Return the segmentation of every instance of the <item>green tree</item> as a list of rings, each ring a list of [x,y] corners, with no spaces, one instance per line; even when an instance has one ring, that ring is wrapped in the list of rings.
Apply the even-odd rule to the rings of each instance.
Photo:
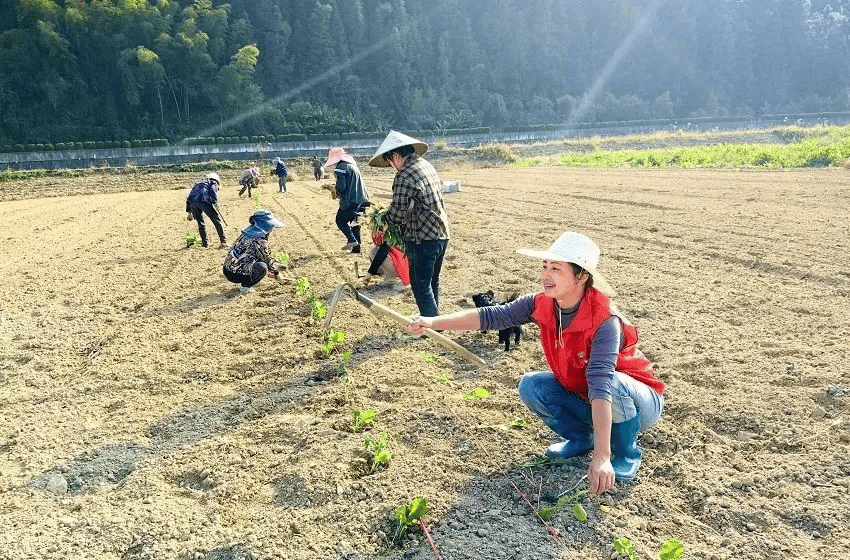
[[[259,50],[254,43],[242,47],[231,58],[231,62],[220,70],[217,75],[215,81],[218,102],[228,117],[236,116],[241,112],[252,108],[262,103],[263,99],[262,91],[254,80],[253,76],[259,55]]]

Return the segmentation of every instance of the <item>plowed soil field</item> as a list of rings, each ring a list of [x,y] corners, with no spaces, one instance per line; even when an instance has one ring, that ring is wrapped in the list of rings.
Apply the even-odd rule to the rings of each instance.
[[[223,172],[222,206],[232,241],[257,207],[269,208],[287,224],[271,235],[272,250],[289,253],[291,278],[308,278],[308,292],[298,295],[294,284],[265,281],[244,297],[220,274],[224,250],[185,246],[186,233],[196,231],[183,212],[186,190],[201,174],[97,175],[0,183],[0,274],[0,559],[361,559],[381,556],[430,559],[436,556],[418,523],[401,547],[386,551],[392,511],[420,495],[428,500],[427,528],[442,559],[610,559],[614,538],[628,537],[642,559],[656,558],[661,543],[674,538],[685,543],[685,559],[845,559],[850,549],[850,313],[850,193],[847,169],[773,171],[510,168],[451,164],[439,169],[443,180],[460,181],[461,191],[445,195],[453,235],[443,272],[441,306],[444,313],[471,307],[471,294],[492,288],[500,298],[539,290],[539,263],[516,254],[519,247],[545,248],[565,229],[586,233],[603,248],[600,270],[618,291],[617,306],[640,327],[642,346],[668,385],[665,416],[641,438],[646,457],[636,480],[604,496],[577,495],[589,518],[580,523],[566,507],[544,524],[534,510],[586,489],[586,457],[555,466],[540,461],[543,450],[557,438],[520,403],[514,385],[524,372],[546,368],[533,325],[519,346],[505,353],[494,332],[444,333],[486,361],[480,369],[427,339],[412,338],[344,294],[330,324],[346,338],[327,358],[321,351],[327,329],[311,317],[310,294],[327,304],[336,287],[368,268],[367,254],[345,254],[333,219],[337,203],[313,179],[294,181],[283,195],[266,176],[257,200],[237,198],[236,172]],[[410,292],[375,283],[362,292],[407,316],[416,309]],[[364,438],[378,439],[386,430],[389,468],[370,469]],[[389,192],[393,172],[364,168],[365,182],[374,195]],[[353,431],[353,412],[374,409],[378,416],[361,431]],[[488,390],[485,399],[464,398],[477,387]],[[517,418],[526,427],[507,428]]]

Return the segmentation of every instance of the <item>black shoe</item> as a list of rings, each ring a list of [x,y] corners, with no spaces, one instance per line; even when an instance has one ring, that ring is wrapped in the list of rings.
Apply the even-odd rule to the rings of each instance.
[[[357,254],[361,253],[361,246],[358,244],[352,248],[350,252],[353,253]]]

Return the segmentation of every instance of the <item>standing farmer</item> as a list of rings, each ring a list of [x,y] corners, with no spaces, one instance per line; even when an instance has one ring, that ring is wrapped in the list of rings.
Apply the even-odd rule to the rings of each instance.
[[[385,217],[403,231],[405,251],[409,261],[411,286],[420,314],[425,317],[439,316],[439,277],[449,238],[448,220],[442,197],[442,184],[433,166],[421,157],[428,149],[425,143],[395,131],[390,132],[369,162],[370,166],[385,167],[390,166],[397,170],[392,187],[392,199]]]
[[[546,449],[546,456],[565,459],[593,451],[588,474],[591,492],[599,494],[610,489],[616,479],[632,480],[643,460],[637,441],[638,433],[658,422],[663,410],[664,383],[656,377],[652,364],[637,348],[638,332],[619,312],[611,301],[614,291],[597,270],[601,250],[594,242],[580,233],[566,231],[545,251],[521,249],[519,253],[542,260],[542,292],[523,296],[511,302],[497,306],[476,308],[438,317],[420,318],[404,328],[409,332],[422,335],[425,328],[456,330],[502,329],[532,321],[539,326],[542,347],[550,370],[525,373],[518,383],[519,396],[526,406],[564,440]]]
[[[218,206],[218,191],[220,187],[220,177],[215,173],[208,173],[204,180],[195,184],[190,191],[186,201],[187,219],[195,219],[198,224],[198,228],[203,248],[208,246],[206,226],[203,215],[207,214],[217,231],[220,241],[219,249],[227,247],[227,240],[223,229],[221,212]]]
[[[275,169],[273,173],[278,176],[279,192],[286,192],[286,186],[287,180],[288,170],[284,162],[280,157],[276,157],[273,162],[275,165]]]
[[[314,156],[312,162],[312,168],[313,166],[315,180],[317,181],[324,178],[324,165],[318,156]]]
[[[339,208],[337,212],[335,221],[337,226],[347,239],[347,244],[341,249],[355,253],[361,253],[361,227],[357,221],[359,216],[368,205],[369,196],[363,184],[360,171],[353,157],[340,147],[334,147],[329,152],[325,166],[334,166],[336,181],[335,189],[339,200]]]

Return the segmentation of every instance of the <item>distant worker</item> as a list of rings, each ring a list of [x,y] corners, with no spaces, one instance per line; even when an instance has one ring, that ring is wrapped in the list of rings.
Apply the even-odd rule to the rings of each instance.
[[[317,181],[324,178],[324,165],[321,160],[318,156],[314,156],[312,162],[314,172],[315,180]]]
[[[403,234],[405,251],[409,262],[411,287],[420,315],[424,317],[433,317],[439,315],[439,282],[441,269],[449,238],[449,226],[442,195],[442,184],[433,166],[421,157],[427,150],[426,144],[409,136],[391,130],[369,162],[370,166],[385,167],[390,166],[397,170],[392,187],[392,201],[387,209],[386,220],[399,228]]]
[[[273,162],[276,166],[273,173],[278,176],[279,192],[284,193],[287,191],[286,185],[287,181],[288,171],[286,165],[280,157],[276,157]]]
[[[220,177],[215,173],[208,173],[205,178],[194,185],[187,196],[186,204],[187,220],[195,219],[197,222],[203,248],[208,246],[206,226],[203,215],[205,214],[209,217],[217,232],[220,240],[220,249],[228,246],[222,223],[223,219],[218,204],[218,191],[220,187]]]
[[[361,253],[361,230],[358,220],[360,215],[369,204],[369,196],[363,184],[360,171],[353,157],[340,147],[334,147],[329,152],[325,166],[334,166],[336,181],[335,189],[339,200],[339,208],[336,215],[336,225],[346,238],[348,243],[341,250],[352,253]]]
[[[251,198],[251,189],[255,188],[259,185],[260,177],[260,168],[257,166],[253,166],[243,171],[240,175],[238,179],[239,184],[242,186],[238,194],[240,198],[247,189],[248,198]]]
[[[243,229],[241,234],[230,249],[223,263],[223,273],[230,282],[240,284],[240,291],[244,294],[250,293],[255,285],[261,281],[264,277],[277,278],[278,272],[278,264],[272,257],[268,242],[268,237],[272,230],[285,226],[270,211],[262,209],[255,212],[249,219],[250,225]]]

